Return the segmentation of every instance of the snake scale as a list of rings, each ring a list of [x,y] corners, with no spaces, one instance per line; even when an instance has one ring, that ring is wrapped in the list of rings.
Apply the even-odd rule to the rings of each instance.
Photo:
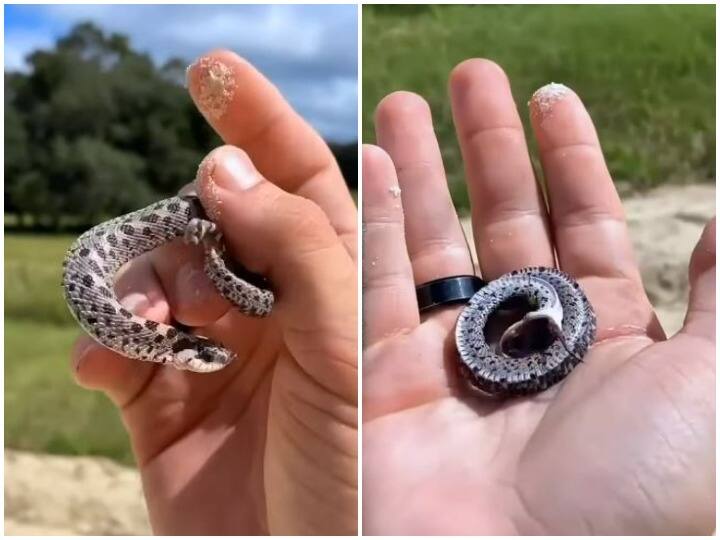
[[[460,360],[460,371],[472,386],[484,393],[497,396],[527,395],[544,390],[565,378],[582,359],[595,337],[596,317],[592,307],[578,283],[567,274],[554,268],[528,267],[508,273],[490,282],[475,294],[460,314],[456,326],[455,338]]]
[[[176,368],[198,372],[212,372],[223,368],[234,359],[234,353],[220,344],[177,327],[146,319],[130,312],[120,304],[113,287],[115,275],[125,263],[164,244],[180,238],[191,244],[203,244],[205,253],[205,272],[220,294],[246,315],[260,317],[269,315],[275,298],[262,278],[240,268],[234,268],[223,256],[222,239],[216,225],[208,219],[192,188],[177,196],[154,203],[147,207],[100,224],[84,233],[72,244],[65,258],[62,285],[65,298],[72,314],[85,331],[101,344],[130,358],[170,365]]]

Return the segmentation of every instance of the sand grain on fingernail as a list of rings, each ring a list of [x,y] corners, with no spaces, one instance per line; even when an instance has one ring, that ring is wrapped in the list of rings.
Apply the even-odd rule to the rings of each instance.
[[[215,164],[214,159],[210,156],[206,156],[200,163],[196,172],[194,183],[199,186],[202,182],[203,179],[208,178],[212,179],[212,176],[214,172]]]
[[[388,189],[388,190],[391,195],[395,198],[398,198],[401,194],[401,189],[397,186],[393,186]]]
[[[531,112],[534,112],[539,118],[543,119],[549,115],[556,103],[560,101],[570,94],[571,90],[563,84],[551,82],[535,91],[528,104],[531,108]]]
[[[198,105],[206,115],[215,120],[220,119],[225,113],[229,104],[233,98],[237,83],[231,68],[217,59],[203,57],[198,62]]]
[[[220,220],[222,203],[217,186],[214,180],[215,161],[212,157],[208,156],[199,165],[195,180],[195,184],[198,190],[198,194],[209,217],[216,222]]]

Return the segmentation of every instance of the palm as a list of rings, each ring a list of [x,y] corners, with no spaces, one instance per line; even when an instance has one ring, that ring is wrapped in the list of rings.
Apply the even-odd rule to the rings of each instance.
[[[364,356],[364,512],[366,533],[399,534],[604,534],[698,532],[712,530],[711,480],[714,414],[714,342],[709,317],[689,312],[685,330],[667,342],[643,289],[612,184],[603,169],[590,120],[572,96],[547,119],[534,118],[553,211],[550,217],[539,203],[521,134],[511,127],[519,123],[507,82],[494,64],[471,60],[457,69],[451,84],[454,116],[465,160],[473,212],[473,229],[483,275],[488,280],[512,269],[539,264],[553,267],[558,252],[560,267],[577,277],[598,315],[598,338],[582,362],[563,382],[533,397],[494,401],[476,395],[458,376],[453,331],[459,308],[446,308],[418,319],[412,283],[471,272],[460,228],[446,207],[449,202],[427,112],[416,96],[401,93],[390,96],[379,107],[376,119],[377,138],[393,161],[374,148],[366,148],[364,167],[366,235],[365,257],[366,350]],[[706,233],[704,254],[696,255],[690,278],[704,285],[694,287],[697,309],[706,310],[714,295],[714,261],[708,249],[715,241]],[[385,193],[397,181],[402,189],[402,214]],[[384,315],[390,301],[395,307],[395,318]],[[387,223],[404,222],[396,233]],[[589,179],[578,188],[580,177]]]
[[[677,346],[673,343],[652,345],[638,354],[637,349],[649,344],[641,338],[627,342],[606,342],[604,349],[594,349],[565,385],[533,398],[518,399],[502,405],[484,406],[465,392],[438,398],[365,424],[366,513],[398,516],[394,523],[383,522],[383,530],[435,534],[536,534],[604,531],[609,534],[632,531],[704,531],[696,516],[681,513],[667,518],[666,511],[650,504],[641,485],[671,484],[692,471],[660,471],[648,478],[644,463],[637,460],[637,454],[666,455],[687,444],[688,433],[676,430],[662,418],[668,412],[697,398],[689,391],[673,400],[666,389],[689,384],[676,370],[669,369],[659,377],[651,374],[658,356],[678,355],[664,348]],[[691,385],[702,389],[706,397],[693,421],[702,422],[712,407],[712,378],[708,378],[712,351],[708,351]],[[630,522],[618,523],[604,517],[621,513],[629,504],[642,510]],[[634,434],[632,448],[622,448],[629,432]],[[592,464],[587,461],[597,455],[605,456],[606,462]],[[616,396],[628,394],[637,398],[618,402]],[[630,492],[629,498],[618,499],[620,492]],[[707,433],[705,443],[711,444],[712,435]],[[419,492],[409,500],[403,494]],[[602,390],[597,389],[597,380],[603,380]],[[600,486],[591,480],[602,476]],[[578,487],[582,485],[582,497],[578,498]],[[616,471],[614,478],[607,475],[607,471]],[[382,487],[377,493],[372,485]]]
[[[245,324],[255,328],[238,329],[238,335],[251,338],[246,345],[257,353],[243,361],[235,363],[224,370],[203,378],[169,369],[157,370],[149,383],[138,397],[123,408],[123,419],[130,432],[138,464],[143,472],[151,506],[153,500],[163,500],[162,511],[192,518],[200,505],[206,506],[205,512],[217,512],[217,520],[227,522],[226,506],[215,503],[218,491],[228,493],[231,499],[223,502],[239,510],[231,515],[235,524],[227,524],[230,530],[249,530],[259,534],[268,530],[265,515],[265,488],[262,472],[262,465],[266,451],[264,437],[268,419],[268,402],[273,386],[272,375],[281,343],[270,321],[249,321]],[[187,534],[193,530],[193,520],[187,523],[174,518],[175,530]],[[201,532],[207,531],[207,525],[199,525]],[[173,500],[172,507],[167,508],[166,500]],[[246,487],[241,490],[235,489],[239,484]],[[255,335],[264,336],[252,340]]]
[[[436,341],[437,321],[426,321],[411,334],[398,339],[403,343],[380,343],[365,356],[369,362],[402,363],[405,358],[418,370],[418,357],[433,363],[432,354],[443,355],[443,371],[429,372],[405,394],[374,401],[374,418],[364,425],[365,499],[367,515],[381,515],[373,509],[382,509],[384,531],[389,534],[538,534],[602,531],[607,534],[703,530],[696,514],[679,512],[647,499],[657,485],[702,483],[692,468],[648,470],[648,461],[674,459],[678,452],[687,451],[694,458],[700,441],[688,441],[692,424],[707,423],[713,407],[712,345],[692,346],[692,340],[681,334],[669,341],[656,343],[644,336],[609,338],[594,347],[565,383],[534,397],[493,404],[480,401],[455,374],[456,353],[443,346],[428,349]],[[681,370],[668,362],[687,353],[689,344],[697,352]],[[440,317],[450,341],[455,309]],[[606,517],[621,514],[629,507],[636,509],[632,518],[622,524]],[[671,414],[679,409],[688,415],[686,429],[679,429]],[[594,304],[601,310],[617,311],[620,306],[603,305],[599,294]],[[712,434],[706,433],[703,442],[712,445]],[[373,358],[392,353],[393,358]],[[375,524],[368,520],[366,526],[373,530]],[[397,516],[389,525],[386,516]],[[416,493],[409,501],[405,494]]]
[[[185,534],[208,531],[207,521],[197,525],[194,517],[200,510],[223,530],[247,530],[249,534],[265,534],[269,530],[277,530],[277,523],[267,523],[268,506],[290,481],[310,474],[302,470],[291,470],[282,474],[264,475],[264,464],[292,464],[292,452],[276,438],[265,439],[268,433],[290,430],[289,436],[298,444],[319,452],[318,458],[324,460],[333,458],[317,432],[288,421],[306,413],[308,403],[331,410],[343,405],[297,366],[273,321],[257,321],[237,316],[234,332],[244,351],[253,351],[252,355],[220,372],[202,378],[170,369],[158,370],[140,396],[123,409],[124,420],[130,431],[137,459],[151,493],[150,500],[163,500],[161,512],[172,512],[174,529]],[[314,481],[332,482],[331,470],[326,468],[320,471],[312,471]],[[297,489],[298,498],[305,496],[302,489]],[[335,425],[327,428],[337,430],[344,427]],[[220,505],[218,497],[226,493]]]

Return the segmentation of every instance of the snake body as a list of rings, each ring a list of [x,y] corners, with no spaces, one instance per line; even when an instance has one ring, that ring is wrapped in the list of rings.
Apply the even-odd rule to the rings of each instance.
[[[477,292],[460,314],[456,327],[456,343],[460,358],[460,371],[471,385],[487,394],[504,396],[523,395],[541,391],[564,379],[582,359],[595,337],[596,317],[592,307],[578,283],[567,274],[557,269],[541,267],[529,267],[506,274],[491,282]],[[515,321],[493,338],[491,328],[492,317],[497,316],[502,312],[512,313],[511,306],[517,307],[521,302],[525,307],[519,319],[516,310]]]
[[[143,318],[130,312],[121,305],[113,289],[114,277],[122,265],[146,252],[181,237],[194,244],[203,243],[205,250],[205,271],[221,295],[237,307],[242,313],[257,317],[266,316],[270,311],[274,300],[273,293],[264,287],[262,279],[245,271],[231,270],[222,255],[223,248],[217,228],[213,222],[208,220],[195,194],[191,191],[186,194],[163,200],[142,209],[100,224],[84,233],[72,244],[65,258],[62,285],[65,298],[72,314],[85,331],[101,344],[124,355],[135,359],[171,365],[176,368],[200,372],[211,372],[222,368],[234,359],[234,354],[220,344],[172,326]]]

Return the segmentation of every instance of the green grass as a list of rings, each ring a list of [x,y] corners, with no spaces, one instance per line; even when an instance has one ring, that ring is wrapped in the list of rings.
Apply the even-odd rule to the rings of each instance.
[[[582,98],[596,124],[613,178],[638,190],[662,184],[715,181],[715,7],[683,5],[573,6],[498,6],[479,5],[473,6],[363,6],[363,141],[374,141],[373,114],[378,101],[394,90],[409,90],[423,95],[430,104],[456,206],[467,208],[468,202],[463,183],[463,170],[453,128],[446,87],[450,70],[463,59],[486,56],[502,65],[512,82],[513,93],[529,134],[526,104],[533,91],[547,82],[562,82],[573,88]]]
[[[73,237],[51,236],[5,235],[5,444],[9,447],[49,453],[81,455],[101,455],[128,463],[132,461],[127,437],[115,408],[104,395],[79,388],[73,381],[69,361],[71,347],[80,331],[67,310],[60,290],[61,261]]]
[[[73,324],[73,320],[64,302],[60,285],[61,281],[62,262],[65,252],[75,238],[68,236],[21,235],[6,235],[5,242],[5,316],[13,320],[24,320],[63,325]]]

